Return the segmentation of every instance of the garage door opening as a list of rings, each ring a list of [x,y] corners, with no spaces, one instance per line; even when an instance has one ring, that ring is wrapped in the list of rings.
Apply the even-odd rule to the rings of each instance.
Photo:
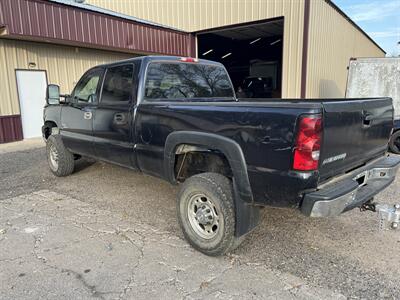
[[[238,97],[241,98],[281,98],[282,76],[283,38],[283,18],[271,20],[265,20],[261,22],[218,28],[200,32],[197,33],[198,43],[198,57],[201,59],[207,59],[217,61],[223,63],[227,69],[230,75]]]

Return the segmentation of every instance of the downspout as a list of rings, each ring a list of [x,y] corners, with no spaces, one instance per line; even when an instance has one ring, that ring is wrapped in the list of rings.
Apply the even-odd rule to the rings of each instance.
[[[304,16],[303,37],[302,57],[301,78],[301,98],[305,98],[306,96],[307,76],[308,54],[308,46],[309,34],[310,12],[310,4],[311,0],[305,0],[304,3]]]

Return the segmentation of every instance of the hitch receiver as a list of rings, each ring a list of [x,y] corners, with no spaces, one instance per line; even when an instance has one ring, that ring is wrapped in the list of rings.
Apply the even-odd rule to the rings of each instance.
[[[393,206],[386,204],[378,204],[374,206],[378,214],[379,224],[379,229],[381,230],[394,229],[398,229],[400,226],[400,204],[393,205]]]

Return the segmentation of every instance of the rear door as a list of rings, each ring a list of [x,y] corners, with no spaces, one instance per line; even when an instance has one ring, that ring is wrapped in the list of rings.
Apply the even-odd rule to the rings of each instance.
[[[393,125],[393,111],[392,100],[389,98],[378,98],[374,99],[346,99],[346,101],[326,101],[322,103],[324,109],[323,128],[323,139],[321,151],[320,168],[320,174],[322,180],[345,172],[361,165],[377,157],[382,155],[386,152],[389,138]]]
[[[68,100],[68,104],[62,106],[61,117],[61,133],[63,137],[63,141],[66,147],[75,153],[91,156],[94,154],[93,147],[93,137],[92,133],[93,129],[93,116],[97,105],[100,85],[103,72],[103,68],[96,68],[91,70],[90,70],[82,76]]]
[[[93,127],[94,144],[96,156],[104,160],[129,167],[135,167],[134,150],[134,143],[132,135],[133,121],[133,113],[136,102],[136,80],[137,76],[135,76],[137,70],[134,63],[129,63],[110,67],[106,69],[100,97],[100,101],[95,113]]]

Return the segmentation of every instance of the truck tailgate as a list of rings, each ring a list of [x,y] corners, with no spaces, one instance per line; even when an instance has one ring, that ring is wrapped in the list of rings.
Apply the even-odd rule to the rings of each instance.
[[[319,170],[320,172],[320,182],[332,177],[344,173],[361,165],[385,153],[393,124],[393,107],[391,98],[375,98],[373,99],[348,99],[345,101],[322,101],[324,111],[323,120],[323,137]]]

